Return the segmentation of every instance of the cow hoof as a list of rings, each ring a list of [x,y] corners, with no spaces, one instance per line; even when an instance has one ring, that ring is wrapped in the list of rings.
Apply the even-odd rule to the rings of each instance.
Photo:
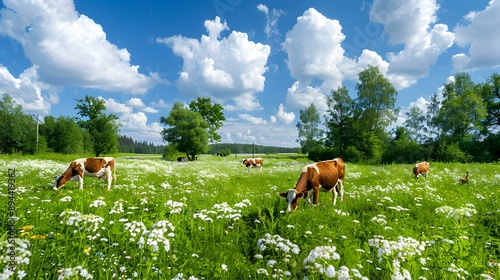
[[[55,187],[54,186],[53,190],[56,191],[59,189]]]

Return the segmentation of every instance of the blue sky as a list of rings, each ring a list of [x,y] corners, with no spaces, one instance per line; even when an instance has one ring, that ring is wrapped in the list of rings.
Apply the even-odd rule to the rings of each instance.
[[[3,0],[0,10],[0,94],[9,93],[29,114],[75,116],[76,99],[91,95],[105,100],[108,111],[119,116],[121,133],[138,140],[162,144],[160,117],[167,116],[175,101],[187,104],[198,97],[210,97],[212,101],[224,105],[226,121],[219,131],[223,142],[254,143],[265,145],[295,147],[300,110],[314,103],[322,115],[326,109],[325,95],[344,84],[355,98],[357,74],[368,65],[376,65],[398,90],[397,105],[401,110],[397,125],[404,122],[405,112],[412,106],[418,106],[425,110],[430,95],[440,93],[442,86],[458,72],[468,72],[475,82],[484,82],[492,73],[500,71],[500,1],[471,0],[443,1],[413,0],[335,1],[331,0],[287,1],[216,0],[204,1],[139,1]]]

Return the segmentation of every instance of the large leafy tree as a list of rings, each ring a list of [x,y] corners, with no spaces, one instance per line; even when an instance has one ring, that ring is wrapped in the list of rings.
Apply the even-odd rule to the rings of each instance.
[[[223,125],[223,121],[225,121],[225,117],[223,111],[224,109],[222,105],[218,104],[212,104],[210,98],[206,98],[198,97],[197,99],[192,101],[189,105],[191,111],[200,113],[205,121],[209,123],[208,131],[209,133],[209,142],[220,142],[221,138],[216,131]]]
[[[8,94],[4,94],[0,103],[0,153],[16,153],[21,152],[30,153],[34,153],[36,149],[36,124],[30,115],[27,115],[22,112],[22,106],[16,103]]]
[[[73,154],[82,153],[84,150],[83,141],[84,137],[84,133],[81,128],[76,125],[74,118],[62,116],[55,118],[52,116],[45,116],[43,125],[40,125],[40,134],[45,137],[47,148],[57,153]]]
[[[328,130],[326,132],[327,137],[324,143],[328,146],[333,147],[338,151],[338,157],[344,157],[344,152],[346,148],[350,143],[355,135],[353,135],[354,130],[353,127],[354,121],[353,106],[354,104],[352,99],[349,95],[348,91],[344,85],[331,93],[332,95],[327,97],[327,102],[328,108],[327,113],[325,116],[325,124]]]
[[[476,86],[468,73],[457,73],[453,81],[444,86],[443,95],[443,100],[442,105],[434,121],[440,125],[443,133],[442,137],[449,139],[453,142],[461,141],[467,138],[471,138],[474,132],[478,132],[482,130],[482,126],[481,122],[487,115],[486,109],[481,94],[482,90],[482,86]]]
[[[424,141],[425,137],[424,133],[425,129],[425,122],[426,118],[422,110],[418,107],[411,107],[409,111],[405,113],[406,117],[407,117],[405,121],[404,125],[407,130],[408,135],[411,140],[421,143]]]
[[[116,152],[118,149],[119,126],[117,122],[118,118],[115,114],[107,114],[103,111],[106,111],[105,100],[86,95],[84,99],[77,99],[77,104],[75,108],[78,112],[79,117],[76,118],[78,126],[82,128],[87,132],[92,144],[92,149],[96,157],[97,156],[108,153]]]
[[[358,74],[359,82],[355,85],[358,92],[358,97],[356,101],[356,110],[358,115],[360,116],[359,121],[364,126],[366,131],[375,131],[387,128],[391,123],[395,121],[398,111],[395,107],[397,92],[391,82],[381,74],[378,68],[379,67],[369,66]]]
[[[166,125],[161,134],[165,142],[167,142],[171,149],[173,145],[176,150],[185,153],[189,160],[195,160],[199,154],[205,153],[209,150],[208,143],[210,135],[207,130],[210,125],[203,117],[200,113],[189,110],[185,106],[178,102],[176,102],[167,118],[161,117],[160,122]]]
[[[298,129],[298,137],[297,142],[301,145],[302,153],[307,153],[310,149],[319,144],[324,133],[325,132],[321,129],[319,127],[321,123],[319,113],[316,108],[314,104],[310,104],[310,106],[304,109],[300,109],[300,121],[295,125]]]
[[[500,128],[500,74],[495,73],[490,76],[487,82],[484,86],[482,92],[482,96],[486,106],[487,115],[485,119],[483,124],[486,129],[493,131]]]

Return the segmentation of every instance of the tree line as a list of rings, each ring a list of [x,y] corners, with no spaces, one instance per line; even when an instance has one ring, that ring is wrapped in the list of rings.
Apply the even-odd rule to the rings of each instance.
[[[358,95],[353,99],[344,85],[332,91],[325,101],[329,108],[322,121],[314,104],[300,111],[300,120],[297,124],[299,144],[303,153],[308,153],[309,158],[316,161],[330,158],[339,157],[351,162],[380,163],[412,163],[422,160],[468,162],[474,161],[481,162],[497,161],[500,157],[500,74],[494,73],[483,83],[474,83],[468,73],[457,73],[452,80],[444,85],[442,93],[433,93],[426,108],[412,107],[406,114],[406,119],[403,125],[390,130],[389,127],[395,122],[400,110],[395,107],[397,92],[389,80],[382,75],[377,67],[370,66],[358,74],[359,80],[355,87]]]
[[[9,94],[4,94],[0,103],[0,153],[9,154],[15,153],[22,154],[29,154],[51,152],[67,154],[83,154],[90,153],[96,156],[118,152],[118,138],[119,126],[117,122],[118,118],[115,114],[106,114],[104,100],[88,96],[83,99],[77,99],[76,108],[78,117],[61,116],[57,118],[51,115],[45,116],[42,122],[37,116],[22,113],[22,106],[16,103]]]
[[[218,154],[218,153],[226,155],[233,154],[253,154],[251,153],[259,154],[282,153],[296,153],[301,151],[297,148],[271,146],[257,145],[253,144],[235,143],[218,143],[214,144],[209,144],[209,154]]]

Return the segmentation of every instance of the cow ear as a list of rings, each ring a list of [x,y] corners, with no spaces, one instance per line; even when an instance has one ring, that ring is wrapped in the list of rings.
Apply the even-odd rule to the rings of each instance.
[[[298,193],[296,197],[298,197],[302,198],[307,197],[307,192],[301,192],[303,193]]]
[[[281,192],[278,194],[282,197],[287,197],[287,193],[283,192]]]

